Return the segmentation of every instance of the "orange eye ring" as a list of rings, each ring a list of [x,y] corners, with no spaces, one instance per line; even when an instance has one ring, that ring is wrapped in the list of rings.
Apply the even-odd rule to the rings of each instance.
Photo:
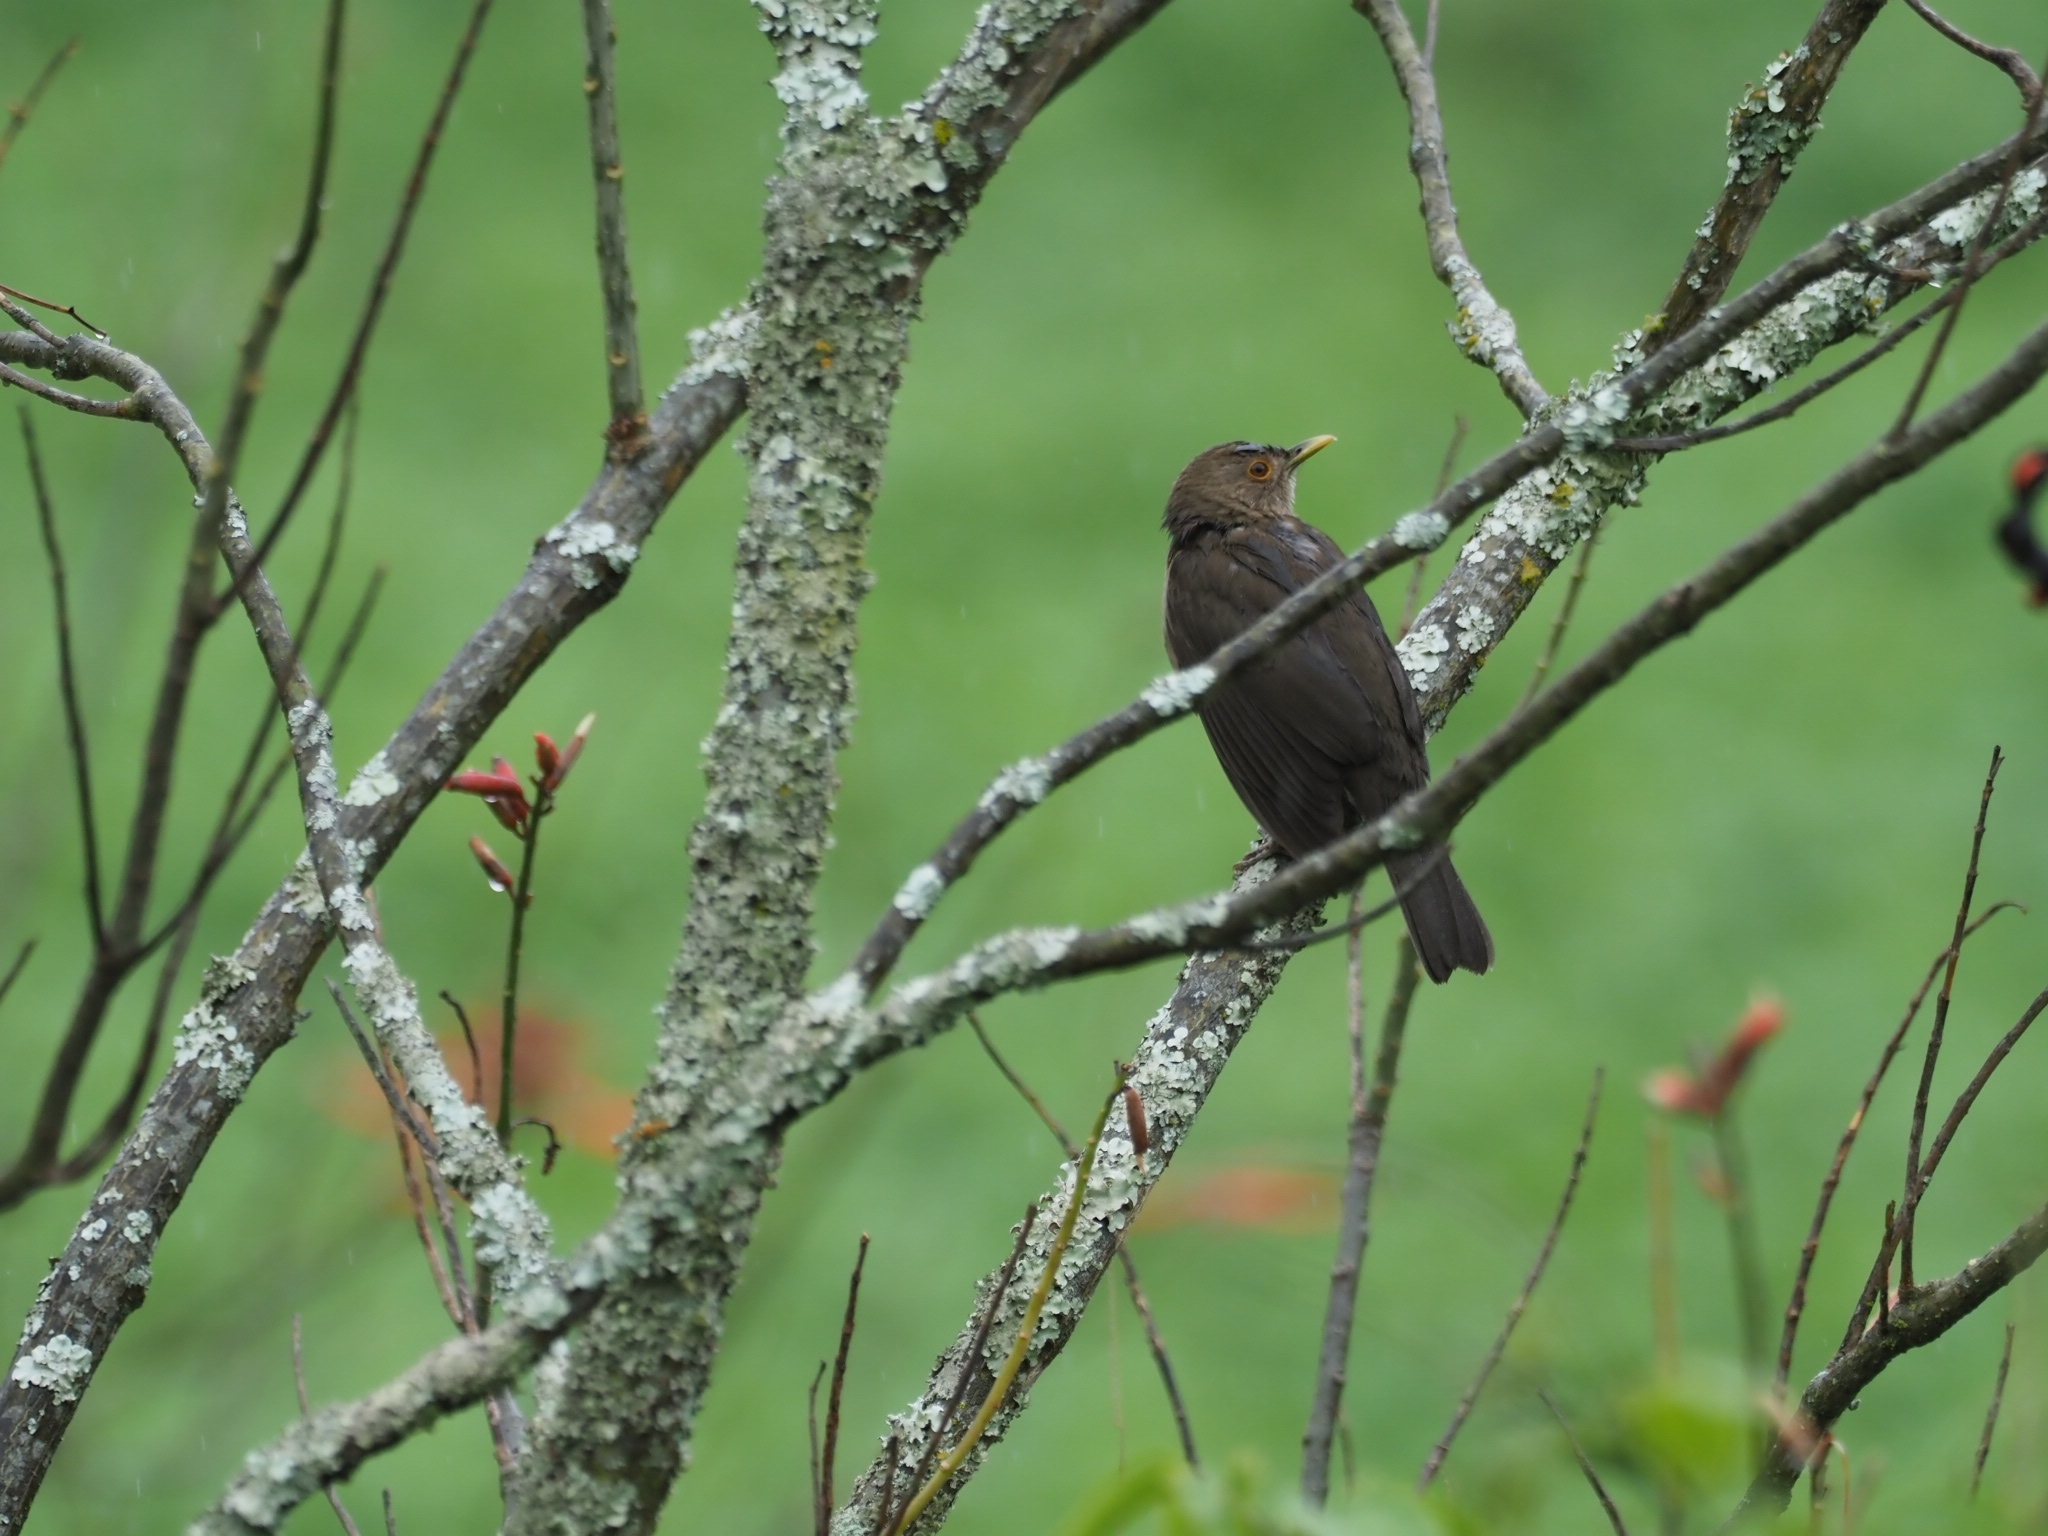
[[[1247,476],[1254,481],[1264,481],[1271,478],[1273,471],[1273,466],[1269,460],[1263,458],[1253,459],[1247,467]]]

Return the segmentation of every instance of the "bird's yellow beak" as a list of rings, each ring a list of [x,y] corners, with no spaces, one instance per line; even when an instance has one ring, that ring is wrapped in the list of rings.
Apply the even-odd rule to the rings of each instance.
[[[1289,452],[1289,469],[1298,469],[1301,464],[1337,440],[1334,435],[1325,434],[1312,437],[1294,446]]]

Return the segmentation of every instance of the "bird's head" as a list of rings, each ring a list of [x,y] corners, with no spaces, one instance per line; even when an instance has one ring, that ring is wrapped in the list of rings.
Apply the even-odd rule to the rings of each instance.
[[[1166,508],[1162,524],[1176,535],[1206,526],[1224,527],[1283,516],[1293,512],[1296,472],[1301,464],[1337,439],[1321,434],[1289,448],[1251,442],[1225,443],[1206,450],[1194,458],[1175,481]]]

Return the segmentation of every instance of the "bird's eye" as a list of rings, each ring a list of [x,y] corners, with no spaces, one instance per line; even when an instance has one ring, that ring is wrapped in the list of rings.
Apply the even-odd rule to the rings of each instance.
[[[1253,481],[1264,481],[1270,478],[1273,472],[1273,467],[1270,461],[1263,458],[1259,458],[1252,461],[1247,467],[1247,474]]]

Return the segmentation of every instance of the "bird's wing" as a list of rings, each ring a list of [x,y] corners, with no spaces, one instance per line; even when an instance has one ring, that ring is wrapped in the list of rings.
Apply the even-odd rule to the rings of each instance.
[[[1370,598],[1361,589],[1303,633],[1300,645],[1284,648],[1274,667],[1273,687],[1279,706],[1287,709],[1313,743],[1344,770],[1367,769],[1382,773],[1403,792],[1421,785],[1428,777],[1422,721],[1405,673]],[[1344,558],[1337,546],[1320,530],[1293,518],[1233,530],[1226,543],[1235,560],[1284,596],[1297,591]],[[1359,806],[1361,813],[1374,814],[1385,806]]]
[[[1281,648],[1281,653],[1243,670],[1204,698],[1200,712],[1207,733],[1230,782],[1264,829],[1290,854],[1300,855],[1334,838],[1343,831],[1345,794],[1340,766],[1305,727],[1303,716],[1310,708],[1293,654],[1303,649],[1298,639]],[[1169,560],[1165,605],[1166,646],[1177,666],[1193,665],[1258,621],[1287,594],[1273,580],[1236,558],[1220,537],[1211,535],[1176,546]]]

